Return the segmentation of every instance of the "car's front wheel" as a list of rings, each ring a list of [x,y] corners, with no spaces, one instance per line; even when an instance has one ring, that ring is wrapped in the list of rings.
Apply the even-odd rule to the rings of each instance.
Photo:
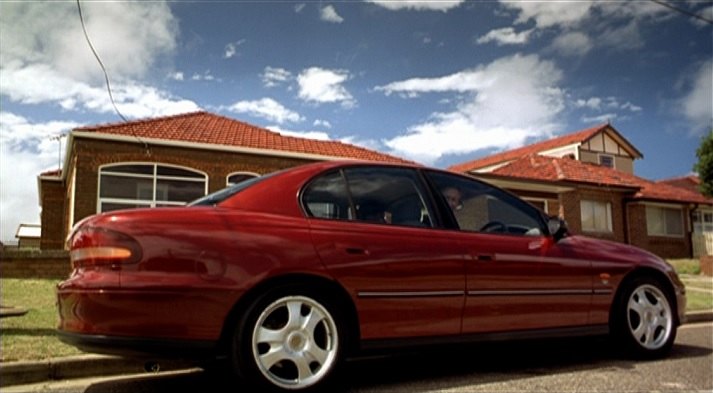
[[[309,391],[323,387],[333,375],[340,361],[343,346],[337,309],[326,298],[307,288],[297,287],[287,287],[271,290],[256,300],[248,309],[237,330],[233,344],[233,363],[241,377],[260,388],[279,391]]]
[[[638,357],[653,358],[662,356],[669,352],[675,339],[677,327],[674,311],[672,297],[657,279],[642,277],[633,280],[626,286],[617,308],[615,318],[614,333],[624,346],[634,355]]]

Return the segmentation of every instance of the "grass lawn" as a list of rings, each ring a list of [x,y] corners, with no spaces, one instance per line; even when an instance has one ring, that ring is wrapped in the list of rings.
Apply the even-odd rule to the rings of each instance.
[[[30,310],[27,314],[21,317],[0,318],[0,362],[20,360],[37,360],[81,354],[82,352],[59,341],[55,331],[58,319],[55,303],[55,290],[56,280],[30,279],[16,279],[0,278],[0,299],[3,305],[20,307]],[[713,309],[713,278],[698,275],[699,269],[697,260],[672,260],[672,264],[681,275],[682,281],[687,285],[688,311],[697,310]]]
[[[82,353],[75,348],[61,343],[56,337],[56,329],[58,317],[55,305],[55,286],[58,281],[43,279],[11,279],[1,278],[0,283],[0,299],[5,306],[21,307],[28,310],[27,314],[21,317],[0,318],[0,362],[19,360],[38,360],[61,356],[68,356]]]

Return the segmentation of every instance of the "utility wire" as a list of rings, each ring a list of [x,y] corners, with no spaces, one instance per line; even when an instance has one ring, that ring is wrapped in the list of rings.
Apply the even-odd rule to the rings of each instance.
[[[117,106],[113,96],[108,73],[104,65],[94,47],[87,32],[84,20],[80,3],[80,0],[76,0],[79,17],[85,38],[94,56],[98,62],[102,70],[104,75],[108,93],[111,102],[114,109],[117,114],[124,122],[128,122],[127,118],[121,113]],[[148,143],[144,141],[130,129],[130,131],[137,141],[144,144],[147,156],[151,156],[151,152]]]
[[[119,110],[116,104],[113,96],[109,78],[105,67],[94,47],[91,41],[87,32],[84,20],[80,3],[80,0],[76,0],[78,12],[85,38],[92,52],[99,64],[102,70],[104,75],[108,93],[109,97],[114,109],[118,115],[124,122],[129,122],[122,114]]]
[[[673,10],[686,15],[700,20],[705,22],[709,24],[713,24],[713,20],[705,17],[701,15],[687,10],[666,2],[662,0],[649,0],[655,3]]]

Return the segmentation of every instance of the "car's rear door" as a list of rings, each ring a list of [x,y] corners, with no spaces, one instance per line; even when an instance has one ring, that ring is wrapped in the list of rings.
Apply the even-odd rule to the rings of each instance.
[[[326,175],[313,181],[304,191],[302,200],[309,216],[311,235],[317,251],[329,271],[349,292],[356,304],[362,339],[383,339],[408,337],[453,335],[460,333],[465,287],[464,266],[467,251],[445,231],[432,228],[433,217],[431,205],[424,194],[425,189],[417,171],[403,168],[366,166],[349,168]]]

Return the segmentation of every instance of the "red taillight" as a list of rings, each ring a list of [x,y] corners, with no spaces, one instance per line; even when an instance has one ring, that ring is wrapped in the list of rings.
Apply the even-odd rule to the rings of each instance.
[[[84,227],[77,230],[70,239],[70,259],[74,268],[104,265],[110,265],[113,267],[118,267],[122,264],[133,263],[138,262],[141,257],[141,249],[138,243],[131,237],[125,234],[115,231],[103,228],[91,227]]]

